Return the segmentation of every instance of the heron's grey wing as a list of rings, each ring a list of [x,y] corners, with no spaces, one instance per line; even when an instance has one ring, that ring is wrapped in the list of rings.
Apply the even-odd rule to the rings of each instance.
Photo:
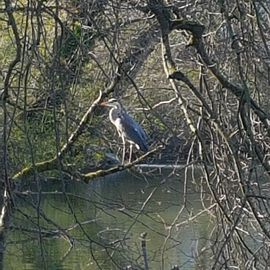
[[[138,145],[142,151],[147,152],[148,150],[148,145],[147,141],[148,139],[146,134],[142,127],[131,117],[126,113],[124,112],[121,116],[121,124],[127,137],[132,141]]]

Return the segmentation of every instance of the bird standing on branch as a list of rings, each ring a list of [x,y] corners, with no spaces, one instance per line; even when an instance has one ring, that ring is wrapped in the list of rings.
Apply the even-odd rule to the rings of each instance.
[[[116,128],[120,137],[121,137],[123,144],[123,150],[122,163],[124,163],[125,153],[125,145],[127,140],[130,144],[130,150],[129,163],[131,160],[132,148],[134,144],[138,150],[139,149],[144,152],[147,152],[149,148],[147,141],[147,136],[145,132],[141,126],[130,116],[129,116],[125,110],[121,105],[116,99],[113,98],[101,103],[101,106],[111,107],[109,114],[109,118],[111,122]]]

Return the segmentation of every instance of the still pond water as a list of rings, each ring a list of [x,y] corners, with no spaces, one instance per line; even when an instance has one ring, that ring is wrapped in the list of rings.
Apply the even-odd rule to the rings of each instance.
[[[147,257],[150,270],[170,269],[176,264],[182,269],[207,269],[207,256],[202,256],[195,260],[196,255],[207,242],[212,226],[209,216],[205,214],[199,215],[197,219],[188,220],[188,218],[204,209],[201,202],[201,196],[205,196],[194,182],[200,182],[200,177],[189,174],[186,179],[183,171],[175,172],[170,176],[171,171],[164,171],[160,173],[139,174],[134,172],[127,172],[110,176],[87,184],[76,182],[48,181],[41,184],[42,195],[38,196],[33,187],[24,187],[24,191],[29,190],[28,194],[19,194],[15,204],[17,208],[13,215],[12,227],[7,236],[6,251],[4,261],[4,269],[12,270],[19,269],[23,270],[44,269],[56,270],[83,269],[102,269],[106,270],[121,269],[127,269],[130,264],[138,269],[144,269],[144,263],[141,246],[141,233],[146,232]],[[184,192],[185,188],[188,194],[184,200]],[[61,229],[68,229],[65,234]],[[65,196],[61,192],[65,190]],[[169,227],[172,223],[176,225]],[[72,247],[69,242],[73,242]]]

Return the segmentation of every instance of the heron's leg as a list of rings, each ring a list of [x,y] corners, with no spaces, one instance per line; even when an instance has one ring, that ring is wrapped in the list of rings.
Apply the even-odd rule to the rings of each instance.
[[[130,143],[130,147],[129,160],[129,164],[131,162],[132,158],[133,145],[134,144]]]
[[[122,140],[123,146],[122,161],[122,164],[124,164],[125,158],[125,149],[126,151],[125,146],[125,141],[124,136],[121,136]]]

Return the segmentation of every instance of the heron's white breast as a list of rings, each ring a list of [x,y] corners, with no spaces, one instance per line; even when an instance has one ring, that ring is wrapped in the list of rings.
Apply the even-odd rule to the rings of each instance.
[[[114,124],[120,136],[122,136],[126,137],[126,135],[125,131],[121,122],[121,119],[119,118],[115,119],[117,120],[113,120],[113,124]]]

